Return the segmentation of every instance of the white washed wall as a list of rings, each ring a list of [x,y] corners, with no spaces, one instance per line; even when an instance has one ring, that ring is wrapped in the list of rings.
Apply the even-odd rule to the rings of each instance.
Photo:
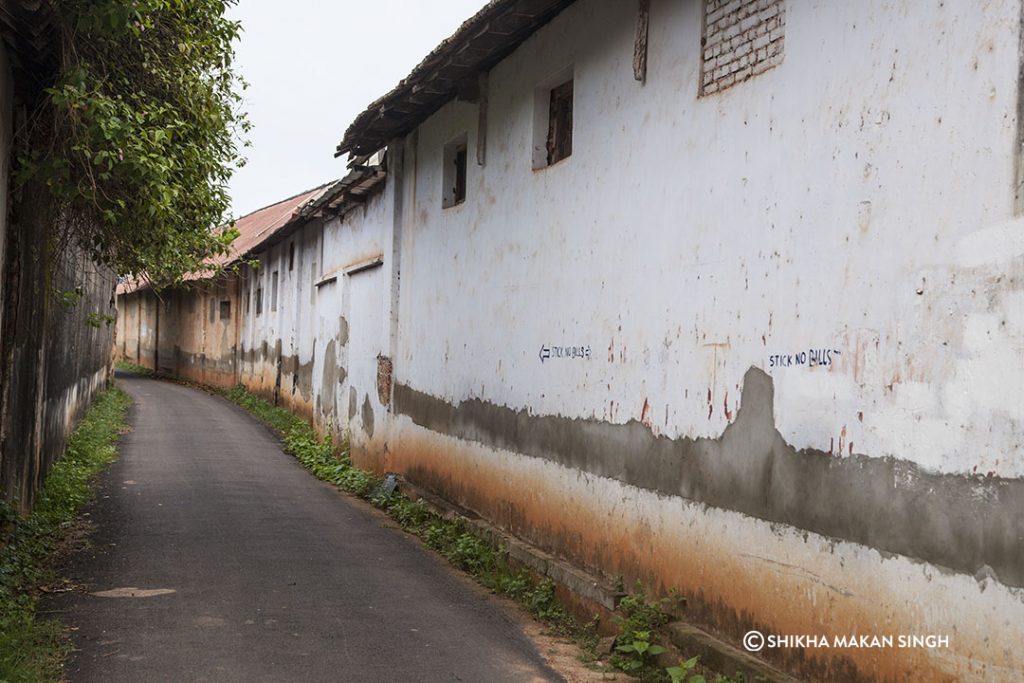
[[[476,106],[453,101],[420,128],[413,226],[405,236],[402,301],[402,377],[421,390],[454,399],[479,397],[544,413],[625,421],[639,417],[645,398],[653,408],[653,429],[671,436],[718,436],[735,410],[743,373],[753,364],[774,376],[779,430],[795,446],[837,451],[841,435],[859,452],[907,459],[941,472],[991,471],[1002,476],[1024,476],[1024,460],[1017,437],[1024,417],[1020,295],[1004,279],[1020,275],[1021,229],[1013,215],[1018,6],[1016,2],[970,3],[787,3],[786,57],[782,66],[717,95],[697,99],[699,2],[655,2],[652,9],[648,82],[642,86],[632,78],[633,4],[590,1],[576,4],[490,73],[488,164],[470,167],[466,204],[441,210],[440,152],[446,140],[468,130],[470,150],[475,146]],[[574,153],[564,164],[530,171],[532,84],[569,64],[575,71]],[[812,349],[839,350],[833,368],[771,367],[770,356]],[[538,362],[543,344],[591,345],[589,362]]]
[[[629,484],[633,460],[618,481],[517,452],[515,444],[533,437],[510,428],[497,443],[459,417],[463,408],[484,405],[520,411],[520,427],[541,416],[562,416],[576,425],[643,425],[657,437],[718,440],[737,419],[745,373],[753,366],[769,375],[774,388],[773,429],[803,458],[892,460],[904,493],[931,475],[962,475],[963,490],[991,501],[1024,478],[1020,387],[1024,386],[1024,223],[1014,214],[1018,90],[1020,2],[787,2],[783,63],[723,92],[698,99],[701,3],[662,0],[652,2],[647,83],[634,81],[632,70],[635,4],[584,0],[572,6],[490,72],[486,166],[475,165],[477,105],[453,100],[408,138],[416,156],[406,178],[396,382],[452,407],[451,428],[470,438],[439,434],[398,410],[390,443],[394,465],[529,538],[603,571],[640,577],[663,589],[675,586],[707,605],[727,605],[741,622],[781,634],[854,631],[957,632],[953,648],[940,651],[811,653],[824,661],[847,655],[869,676],[1013,681],[1024,668],[1024,657],[1012,643],[1024,636],[1024,598],[1019,587],[1002,584],[982,567],[977,575],[755,518],[730,508],[708,508]],[[554,167],[531,171],[534,87],[571,65],[575,83],[573,155]],[[470,151],[467,201],[442,209],[442,146],[466,132]],[[538,358],[552,346],[589,348],[587,358]],[[778,357],[819,354],[831,363],[780,365]],[[969,555],[978,537],[943,551]],[[771,486],[812,486],[813,482],[771,478]],[[911,509],[906,544],[915,543]],[[1004,513],[1021,502],[1006,495]],[[847,510],[852,526],[864,509]]]

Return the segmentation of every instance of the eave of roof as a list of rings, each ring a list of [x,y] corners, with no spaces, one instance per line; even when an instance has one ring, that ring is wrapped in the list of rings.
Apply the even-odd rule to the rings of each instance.
[[[355,155],[370,154],[385,147],[390,140],[407,134],[444,104],[463,92],[474,93],[480,76],[515,50],[518,46],[575,0],[492,0],[475,15],[461,25],[457,31],[437,47],[404,79],[391,91],[373,103],[354,120],[337,147],[335,157],[350,152]]]
[[[364,204],[374,194],[381,189],[381,185],[387,176],[383,165],[359,166],[328,188],[320,195],[303,205],[299,211],[302,216],[312,218],[321,216],[343,214],[354,206]]]

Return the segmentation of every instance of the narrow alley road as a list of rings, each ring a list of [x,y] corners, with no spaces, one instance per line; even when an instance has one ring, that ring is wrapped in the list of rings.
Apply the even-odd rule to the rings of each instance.
[[[136,402],[129,415],[133,431],[122,438],[119,460],[105,472],[91,518],[97,526],[92,547],[72,560],[69,577],[89,591],[61,594],[47,602],[74,631],[75,653],[67,672],[72,683],[175,681],[402,681],[561,681],[545,664],[512,615],[481,594],[400,531],[382,527],[382,519],[308,474],[258,422],[224,399],[182,386],[128,375],[117,380]]]

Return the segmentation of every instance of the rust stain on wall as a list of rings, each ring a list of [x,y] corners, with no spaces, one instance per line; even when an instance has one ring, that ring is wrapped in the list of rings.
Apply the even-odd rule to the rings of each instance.
[[[746,372],[738,414],[719,439],[673,439],[656,435],[636,419],[621,425],[586,419],[540,416],[474,399],[455,406],[398,383],[394,389],[395,412],[430,430],[483,445],[544,459],[577,470],[666,495],[674,496],[936,564],[972,575],[987,566],[1006,586],[1024,586],[1024,557],[1018,552],[1024,533],[1024,480],[930,473],[910,462],[857,455],[837,459],[822,451],[793,449],[774,426],[774,388],[770,377],[754,367]]]
[[[472,453],[473,448],[441,435],[420,431],[404,433],[392,449],[390,466],[414,481],[479,514],[529,542],[602,576],[622,577],[628,586],[638,580],[650,589],[663,594],[676,587],[687,600],[686,618],[738,642],[746,631],[755,628],[774,633],[819,633],[826,622],[835,633],[877,633],[881,627],[912,629],[919,616],[896,592],[880,594],[876,585],[869,600],[824,585],[808,590],[815,578],[799,568],[772,568],[736,555],[733,548],[713,535],[694,536],[679,527],[676,519],[657,525],[579,489],[552,488],[550,479],[525,462],[518,469]],[[773,663],[822,681],[952,681],[923,650],[799,651],[777,650],[767,653]],[[768,622],[753,615],[771,615]]]

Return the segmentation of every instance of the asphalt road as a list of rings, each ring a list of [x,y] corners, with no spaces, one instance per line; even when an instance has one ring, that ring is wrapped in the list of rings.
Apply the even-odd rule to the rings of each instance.
[[[86,590],[54,596],[47,605],[72,627],[76,651],[66,673],[73,683],[175,681],[399,681],[558,681],[519,626],[518,617],[481,593],[404,533],[381,525],[384,518],[309,475],[261,424],[225,400],[177,384],[127,376],[118,381],[136,402],[129,415],[133,430],[122,439],[119,460],[103,474],[99,496],[88,512],[96,525],[91,548],[74,556],[66,572]]]

